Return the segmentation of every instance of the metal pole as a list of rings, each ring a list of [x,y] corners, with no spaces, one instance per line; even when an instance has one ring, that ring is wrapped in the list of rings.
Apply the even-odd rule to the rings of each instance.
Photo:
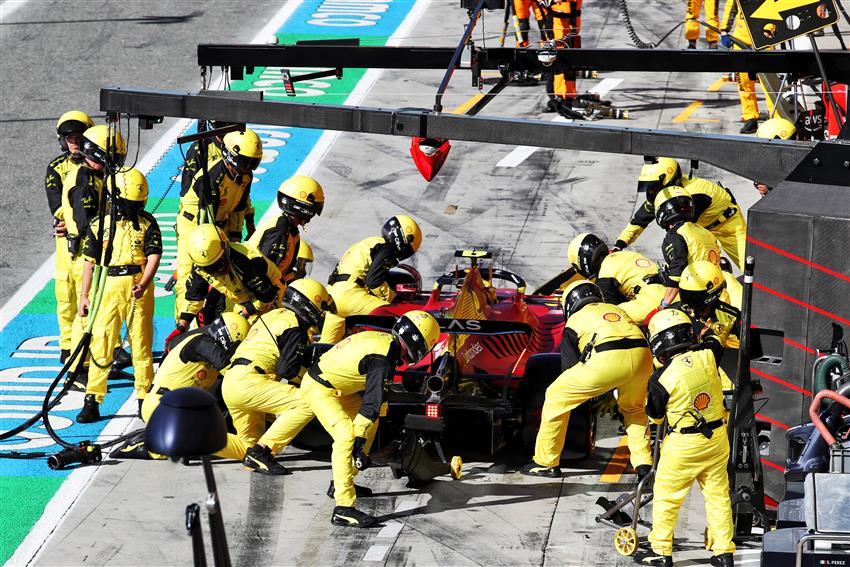
[[[840,109],[834,99],[829,81],[823,66],[819,50],[813,32],[809,34],[811,44],[820,73],[825,85],[825,90],[832,109],[837,121],[839,121],[839,126],[843,126],[842,116],[840,112]]]
[[[203,540],[203,536],[200,524],[200,507],[196,502],[186,507],[186,528],[192,538],[193,560],[194,567],[207,567],[206,557]]]
[[[209,493],[206,502],[206,506],[209,518],[211,539],[214,558],[214,563],[216,567],[231,567],[231,563],[224,525],[213,472],[209,455],[202,456],[202,462],[207,488]]]
[[[438,88],[435,100],[434,109],[437,113],[442,112],[442,97],[454,72],[455,68],[468,41],[474,29],[484,4],[484,0],[478,0],[476,6],[470,13],[470,19],[466,27],[463,35],[459,43],[452,56],[452,58],[445,74]]]

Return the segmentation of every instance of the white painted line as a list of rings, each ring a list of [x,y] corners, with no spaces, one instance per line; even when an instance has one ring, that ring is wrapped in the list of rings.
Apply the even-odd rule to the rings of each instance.
[[[751,548],[746,548],[744,549],[740,549],[736,550],[735,555],[757,554],[760,554],[762,550],[761,549]]]
[[[370,547],[367,551],[363,558],[363,561],[377,562],[382,561],[387,552],[391,547],[387,545],[381,545],[375,544]]]
[[[736,564],[745,564],[756,563],[760,563],[761,559],[759,558],[755,558],[753,559],[742,559],[744,560],[737,559],[735,560]]]
[[[624,80],[620,78],[606,78],[596,85],[589,90],[590,93],[597,94],[601,97],[603,97],[609,92],[615,88]]]
[[[395,509],[394,513],[400,513],[412,510],[420,507],[422,505],[418,501],[412,500],[406,500],[399,503]]]
[[[60,352],[50,353],[37,353],[19,352],[15,352],[10,356],[13,358],[19,358],[32,359],[36,358],[53,359],[60,359]]]
[[[29,1],[27,0],[7,0],[0,4],[0,21],[4,20],[9,16],[16,11],[21,7]]]
[[[379,532],[376,537],[379,538],[395,538],[400,532],[404,526],[402,523],[394,521],[389,521]]]
[[[519,165],[539,149],[539,147],[525,146],[518,146],[496,164],[496,167],[515,167]],[[573,120],[560,116],[556,116],[551,122],[572,122]]]

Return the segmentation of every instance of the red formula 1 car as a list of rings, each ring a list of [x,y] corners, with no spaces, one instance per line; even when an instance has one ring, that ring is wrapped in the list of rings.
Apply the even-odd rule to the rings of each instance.
[[[421,292],[419,274],[410,267],[402,273],[395,271],[392,283],[399,293],[395,303],[375,310],[371,315],[347,317],[346,323],[351,332],[366,328],[386,330],[392,327],[397,316],[414,309],[424,309],[437,317],[443,333],[431,355],[417,365],[399,369],[387,393],[388,413],[381,420],[380,436],[373,452],[373,460],[389,465],[398,477],[406,475],[413,481],[424,481],[452,471],[445,450],[491,455],[512,440],[522,441],[529,453],[533,450],[546,388],[560,373],[560,341],[563,328],[563,315],[556,298],[549,296],[525,296],[525,280],[512,272],[479,265],[479,261],[491,258],[490,253],[481,250],[456,251],[455,256],[469,259],[471,267],[440,276],[430,293]],[[587,403],[571,413],[565,450],[583,457],[594,450],[595,418]],[[496,287],[497,282],[511,287]]]

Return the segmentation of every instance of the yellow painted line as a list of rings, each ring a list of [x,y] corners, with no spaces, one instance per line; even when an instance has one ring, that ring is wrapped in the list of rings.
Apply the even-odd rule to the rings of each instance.
[[[716,92],[720,90],[726,82],[722,77],[720,78],[719,78],[707,88],[707,92]]]
[[[485,96],[482,94],[476,94],[459,106],[451,111],[452,114],[464,114],[473,106]]]
[[[715,119],[705,118],[703,119],[688,119],[687,122],[698,123],[718,123],[722,121],[719,119]]]
[[[610,460],[600,477],[600,481],[604,483],[618,483],[621,477],[629,463],[629,458],[630,454],[627,443],[627,436],[624,435],[621,439]]]
[[[702,106],[703,102],[699,100],[696,100],[691,103],[676,117],[673,120],[674,123],[681,123],[686,121],[698,108]]]

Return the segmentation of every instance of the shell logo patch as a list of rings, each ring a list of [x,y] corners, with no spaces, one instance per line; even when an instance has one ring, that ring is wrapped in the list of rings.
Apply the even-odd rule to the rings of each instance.
[[[314,300],[316,304],[321,304],[322,300],[320,296],[318,294],[314,296]]]
[[[691,356],[687,356],[682,359],[683,364],[689,368],[693,366],[693,362]]]
[[[233,333],[237,331],[239,326],[234,323],[233,323],[229,325],[228,324],[228,328],[231,333]]]
[[[255,327],[251,329],[248,335],[249,337],[253,337],[257,335],[259,333],[259,329]]]
[[[652,267],[652,263],[649,259],[645,258],[639,258],[635,260],[635,265],[641,268],[648,268]]]
[[[603,315],[603,319],[606,321],[614,323],[614,322],[618,322],[621,320],[621,316],[619,314],[612,312],[610,312]]]
[[[196,378],[200,381],[203,381],[207,376],[207,371],[202,369],[203,370],[199,370],[196,374]]]
[[[709,405],[711,400],[710,396],[706,392],[702,392],[696,396],[693,405],[698,411],[702,411],[706,409]]]
[[[299,197],[306,200],[307,194],[305,191],[300,191],[299,193]]]
[[[719,265],[720,261],[719,255],[717,251],[715,249],[711,249],[708,254],[708,261],[716,265]]]

